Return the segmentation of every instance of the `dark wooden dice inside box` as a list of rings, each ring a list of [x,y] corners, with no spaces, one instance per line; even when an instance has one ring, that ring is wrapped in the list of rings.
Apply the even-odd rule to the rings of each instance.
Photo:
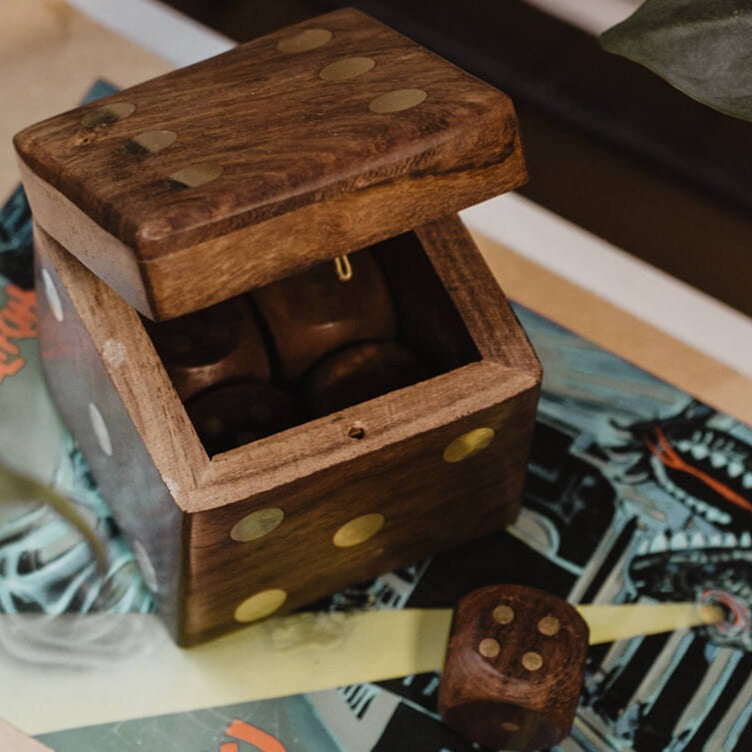
[[[43,363],[54,395],[159,600],[160,610],[176,640],[187,646],[270,614],[291,611],[341,588],[501,528],[513,520],[518,511],[540,382],[539,363],[503,295],[458,217],[449,216],[371,248],[387,281],[397,318],[395,341],[417,355],[425,377],[413,384],[311,420],[302,417],[287,429],[213,455],[203,445],[138,313],[40,228],[35,229]]]

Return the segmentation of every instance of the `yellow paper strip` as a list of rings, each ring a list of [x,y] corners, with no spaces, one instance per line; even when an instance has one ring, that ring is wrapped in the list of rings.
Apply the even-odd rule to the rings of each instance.
[[[378,681],[442,668],[451,620],[452,611],[406,609],[347,614],[303,614],[267,621],[186,651],[172,644],[153,615],[101,615],[114,620],[130,620],[117,629],[143,635],[143,643],[157,642],[152,651],[121,662],[103,660],[100,666],[84,670],[24,663],[6,658],[0,651],[0,714],[17,727],[31,734],[205,708],[321,690],[361,682]],[[12,617],[1,617],[0,622],[0,645],[3,641],[3,622]],[[75,618],[70,621],[72,629],[76,628]]]
[[[590,630],[589,645],[597,644],[631,638],[641,635],[654,634],[723,621],[726,614],[719,608],[709,604],[688,603],[636,604],[618,605],[580,605],[575,607],[588,625]]]

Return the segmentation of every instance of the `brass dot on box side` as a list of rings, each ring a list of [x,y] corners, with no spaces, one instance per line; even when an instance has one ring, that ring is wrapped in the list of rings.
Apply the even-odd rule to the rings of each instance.
[[[529,671],[537,671],[542,667],[543,663],[542,657],[536,652],[527,652],[522,657],[521,661],[524,668]]]
[[[369,109],[375,113],[392,113],[406,110],[421,104],[428,96],[427,92],[421,89],[399,89],[381,95],[372,100],[369,105]]]
[[[50,311],[57,322],[62,322],[64,318],[64,314],[61,300],[59,294],[52,278],[47,269],[41,268],[41,277],[46,298]]]
[[[215,163],[201,163],[191,165],[176,171],[169,175],[168,179],[178,184],[182,187],[187,188],[197,187],[208,183],[219,177],[223,171],[222,165]]]
[[[328,81],[337,81],[351,79],[359,76],[371,70],[376,64],[372,58],[366,57],[347,57],[334,62],[328,65],[320,71],[319,76],[322,79]]]
[[[318,28],[310,28],[302,31],[294,35],[281,40],[277,44],[278,51],[292,54],[305,52],[322,46],[328,43],[332,38],[332,34],[329,30]]]
[[[333,537],[333,542],[336,547],[351,547],[362,543],[368,540],[378,533],[382,528],[385,522],[385,516],[379,513],[371,513],[354,518],[341,526],[336,532]]]
[[[508,605],[500,605],[495,608],[493,612],[493,617],[496,622],[503,625],[511,623],[514,620],[515,616],[514,610]]]
[[[520,727],[517,723],[509,721],[505,721],[500,724],[500,728],[505,731],[514,733],[520,731]]]
[[[93,128],[102,125],[107,125],[124,119],[128,117],[135,111],[136,107],[132,103],[122,102],[117,102],[104,105],[88,112],[84,114],[80,121],[83,126],[89,128]]]
[[[268,589],[257,593],[251,596],[240,603],[235,610],[234,615],[235,620],[241,622],[249,622],[258,620],[266,617],[277,611],[284,603],[287,598],[287,592],[281,589]]]
[[[256,540],[267,535],[277,528],[284,521],[285,513],[281,508],[275,507],[271,507],[250,513],[237,522],[232,528],[230,533],[230,537],[237,542],[247,542]]]
[[[177,138],[177,134],[169,130],[154,130],[141,133],[132,138],[123,145],[123,149],[128,152],[136,154],[153,153],[159,152],[173,144]]]
[[[554,636],[560,631],[560,620],[551,614],[548,614],[538,621],[538,632],[545,636]]]
[[[91,426],[100,448],[105,455],[112,456],[113,448],[109,432],[103,417],[99,409],[95,403],[90,402],[88,406],[89,415]]]
[[[495,436],[495,430],[489,427],[480,427],[472,430],[458,437],[448,444],[443,453],[443,459],[449,463],[454,463],[462,461],[486,449],[491,443]]]
[[[478,644],[478,651],[484,658],[494,658],[498,656],[500,652],[500,645],[498,641],[492,638],[485,638]]]

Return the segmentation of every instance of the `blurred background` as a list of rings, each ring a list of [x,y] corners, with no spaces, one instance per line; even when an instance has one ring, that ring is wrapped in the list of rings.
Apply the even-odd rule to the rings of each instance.
[[[597,34],[641,4],[639,0],[352,0],[345,2],[328,0],[164,0],[169,5],[237,41],[244,41],[338,7],[355,5],[511,95],[518,109],[531,179],[521,193],[549,209],[751,316],[752,310],[750,259],[752,240],[752,124],[723,115],[691,100],[640,66],[600,50]]]

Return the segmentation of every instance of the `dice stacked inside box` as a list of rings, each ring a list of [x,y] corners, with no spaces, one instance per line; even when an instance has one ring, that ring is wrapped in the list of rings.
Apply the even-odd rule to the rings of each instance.
[[[145,320],[146,327],[207,453],[211,456],[451,370],[479,359],[479,353],[414,233],[408,233],[348,255],[343,269],[330,261],[203,310],[161,323]]]

